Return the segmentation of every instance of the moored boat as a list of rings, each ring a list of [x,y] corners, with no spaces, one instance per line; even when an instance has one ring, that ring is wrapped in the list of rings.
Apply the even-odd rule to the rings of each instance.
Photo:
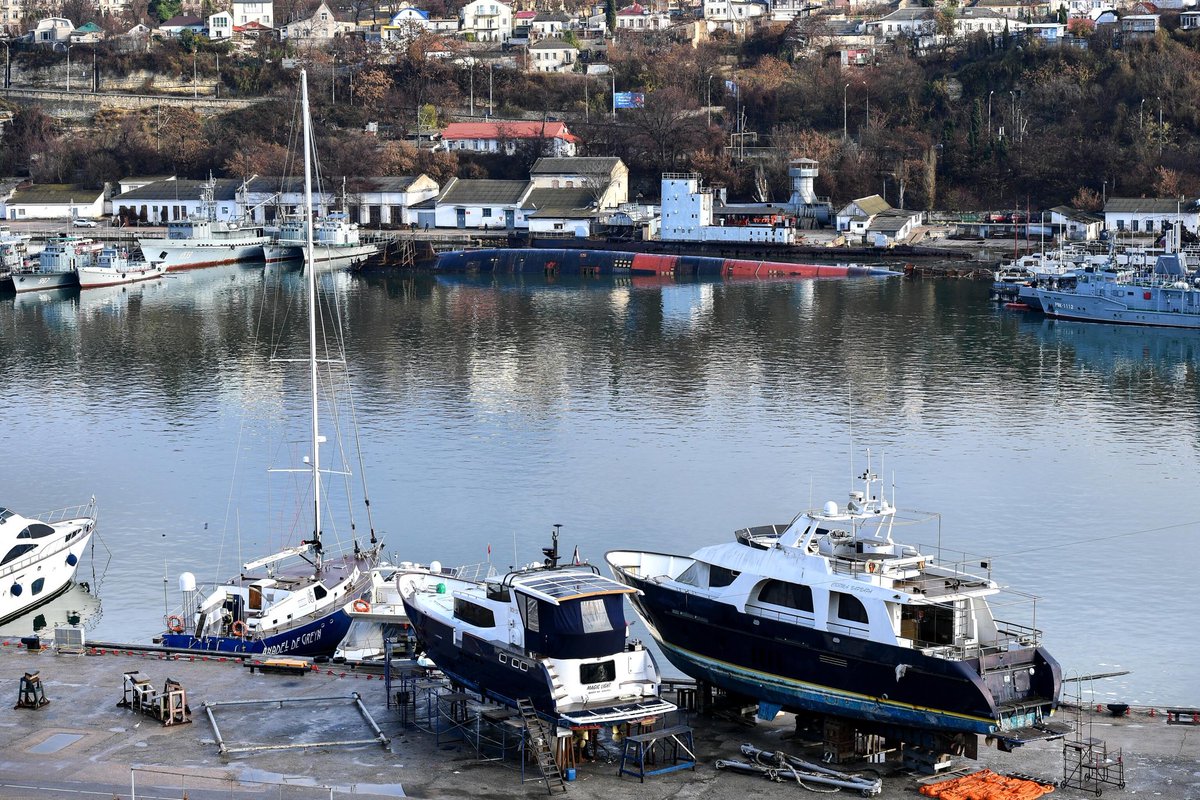
[[[314,263],[321,269],[339,269],[354,266],[378,252],[377,244],[362,242],[358,225],[351,222],[345,212],[332,212],[316,221],[314,228]],[[299,262],[304,260],[303,218],[289,217],[280,226],[279,233],[264,248],[265,263]]]
[[[987,558],[945,562],[891,538],[897,510],[873,491],[879,478],[868,469],[862,476],[865,490],[853,492],[844,509],[832,501],[787,523],[744,529],[733,542],[705,547],[688,556],[628,550],[611,551],[605,556],[615,577],[637,593],[629,597],[666,656],[684,673],[760,702],[760,714],[769,717],[780,710],[853,718],[867,724],[931,731],[950,736],[985,734],[1009,743],[1020,741],[1029,729],[1045,724],[1058,702],[1061,668],[1041,644],[1041,632],[1030,625],[995,619],[988,601],[1002,591],[992,579]]]
[[[0,562],[0,624],[7,622],[53,599],[70,588],[79,562],[94,532],[96,519],[94,499],[90,504],[39,515],[37,519],[24,517],[6,508],[0,508],[0,545],[4,554]]]
[[[68,235],[50,240],[34,262],[13,269],[11,276],[14,290],[18,293],[75,287],[79,285],[77,271],[79,267],[91,264],[100,247],[98,243],[90,239]]]
[[[263,254],[262,248],[270,239],[261,228],[234,220],[218,220],[215,184],[210,178],[201,191],[202,211],[184,219],[167,222],[167,237],[139,237],[138,242],[147,261],[155,265],[161,265],[168,271],[200,268],[261,259]]]
[[[552,548],[545,548],[546,560],[498,577],[479,580],[456,577],[428,570],[402,571],[395,576],[408,619],[428,656],[453,682],[513,708],[526,699],[544,716],[568,725],[612,725],[673,711],[675,706],[657,696],[661,677],[652,653],[638,642],[628,642],[622,599],[633,591],[585,564],[559,565],[557,530]]]
[[[78,277],[80,288],[85,289],[127,284],[159,277],[166,271],[162,264],[153,265],[141,260],[131,260],[126,250],[113,246],[106,246],[100,251],[93,264],[78,267]]]
[[[1200,287],[1193,281],[1182,253],[1168,253],[1157,256],[1153,270],[1148,273],[1120,270],[1114,263],[1075,271],[1073,284],[1064,286],[1036,286],[1033,293],[1043,312],[1049,316],[1087,322],[1103,322],[1129,325],[1200,329]]]

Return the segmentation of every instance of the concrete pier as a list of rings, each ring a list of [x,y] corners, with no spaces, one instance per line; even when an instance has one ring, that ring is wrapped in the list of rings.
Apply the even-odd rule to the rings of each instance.
[[[57,654],[52,648],[30,653],[17,639],[0,646],[0,695],[8,698],[0,717],[0,797],[10,800],[64,797],[135,798],[332,798],[349,797],[498,798],[547,796],[544,783],[521,783],[516,763],[481,762],[470,747],[405,726],[396,709],[388,709],[382,677],[329,663],[302,674],[253,672],[234,658],[165,655],[110,648],[91,648],[83,655]],[[740,743],[814,757],[784,737],[792,730],[786,713],[775,722],[747,726],[705,717],[692,717],[699,763],[696,770],[638,780],[617,777],[617,764],[606,756],[578,765],[577,780],[568,784],[568,796],[614,800],[625,798],[789,798],[808,795],[800,786],[714,770],[715,758],[737,758]],[[1108,796],[1145,794],[1166,800],[1200,798],[1200,724],[1170,724],[1161,710],[1136,709],[1121,718],[1090,708],[1082,714],[1086,736],[1105,741],[1110,755],[1122,749],[1127,789],[1106,788]],[[192,723],[163,726],[150,717],[119,706],[126,673],[136,671],[157,688],[169,678],[186,688]],[[1062,742],[1036,742],[1006,754],[981,746],[980,761],[958,760],[955,767],[1021,774],[1055,782],[1063,777]],[[241,700],[349,698],[356,692],[389,742],[382,747],[352,702],[309,702],[217,707],[222,736],[231,745],[264,745],[264,749],[221,756],[203,704]],[[38,709],[14,709],[22,675],[37,670],[50,703]],[[916,798],[916,779],[889,766],[884,767],[884,798]],[[1094,795],[1060,787],[1052,797],[1080,798]],[[318,745],[294,750],[266,749],[295,742]]]

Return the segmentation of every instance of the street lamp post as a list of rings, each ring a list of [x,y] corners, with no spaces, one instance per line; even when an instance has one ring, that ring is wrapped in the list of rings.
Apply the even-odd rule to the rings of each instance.
[[[67,71],[66,90],[69,94],[71,90],[70,83],[70,50],[72,45],[68,43],[66,50],[66,69]]]
[[[988,140],[991,141],[992,137],[992,95],[994,94],[994,90],[990,90],[988,97]]]
[[[10,75],[11,75],[10,64],[10,51],[9,42],[5,39],[4,44],[6,51],[6,61],[4,81],[4,88],[10,88],[11,84]]]
[[[1010,140],[1016,133],[1016,118],[1015,95],[1015,91],[1010,89],[1011,105],[1011,114],[1010,125],[1012,126],[1013,132],[1010,136]]]
[[[1146,97],[1141,100],[1139,111],[1139,131],[1144,130],[1144,105],[1146,101]]]
[[[495,63],[490,61],[489,66],[488,97],[488,113],[489,119],[493,114],[493,80]]]
[[[472,56],[468,62],[470,72],[469,73],[469,115],[473,117],[475,113],[474,106],[474,58]]]
[[[198,99],[198,83],[197,60],[196,52],[194,50],[193,55],[193,94],[194,100]]]
[[[97,53],[95,44],[93,44],[93,67],[91,80],[93,93],[98,92],[99,86],[97,67]]]
[[[331,104],[336,106],[336,70],[337,56],[333,55],[331,62]]]
[[[843,110],[843,141],[848,140],[848,88],[852,84],[848,83],[844,85]]]

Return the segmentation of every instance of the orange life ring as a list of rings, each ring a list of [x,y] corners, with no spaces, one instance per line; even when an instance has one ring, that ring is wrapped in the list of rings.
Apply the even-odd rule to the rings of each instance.
[[[868,561],[867,565],[867,569],[868,573],[875,573],[877,569],[877,564],[873,561]]]
[[[246,623],[240,620],[238,620],[232,623],[230,630],[233,636],[238,637],[244,637],[248,630]]]
[[[167,619],[167,625],[169,632],[178,633],[184,631],[184,621],[182,617],[178,615],[170,615]]]
[[[352,606],[354,611],[362,613],[369,612],[371,608],[370,603],[364,599],[360,598],[354,601]]]

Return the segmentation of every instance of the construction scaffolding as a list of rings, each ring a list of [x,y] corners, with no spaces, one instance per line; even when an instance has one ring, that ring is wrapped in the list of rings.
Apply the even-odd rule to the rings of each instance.
[[[1120,749],[1110,752],[1105,741],[1092,736],[1092,719],[1090,715],[1085,722],[1083,697],[1085,692],[1082,680],[1063,682],[1076,686],[1076,694],[1070,698],[1063,698],[1074,707],[1074,731],[1064,739],[1063,748],[1064,773],[1061,786],[1093,792],[1098,798],[1106,785],[1122,789],[1126,786],[1124,771],[1123,753]],[[1090,683],[1086,691],[1089,695],[1089,708],[1095,695]]]

